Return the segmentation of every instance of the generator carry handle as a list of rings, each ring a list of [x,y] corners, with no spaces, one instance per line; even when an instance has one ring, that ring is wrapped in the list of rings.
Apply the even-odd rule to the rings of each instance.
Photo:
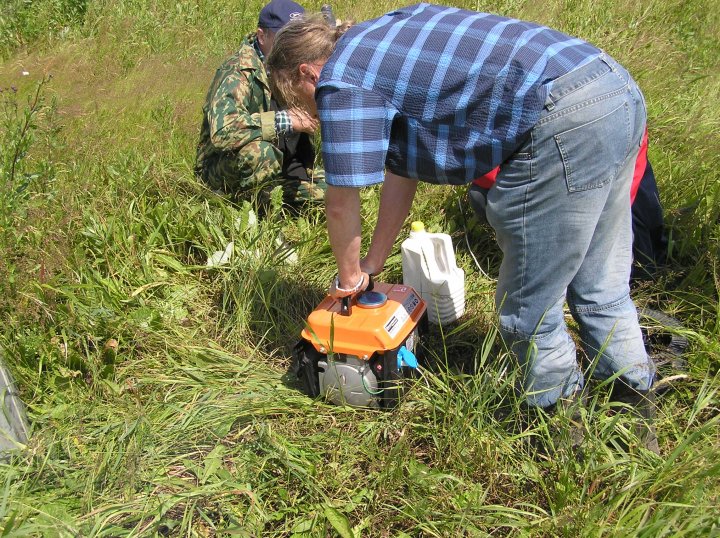
[[[346,296],[341,299],[340,315],[346,316],[350,316],[352,312],[352,299],[356,296]],[[373,291],[374,287],[373,275],[368,275],[369,279],[367,288],[363,291]]]

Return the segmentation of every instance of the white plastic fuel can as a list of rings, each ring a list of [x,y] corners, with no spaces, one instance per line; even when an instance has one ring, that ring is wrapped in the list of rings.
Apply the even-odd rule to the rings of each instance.
[[[413,286],[427,303],[428,320],[436,324],[445,324],[456,320],[464,313],[465,301],[464,271],[457,266],[452,242],[449,235],[441,233],[428,233],[421,221],[412,222],[410,236],[402,242],[401,248],[404,285]]]

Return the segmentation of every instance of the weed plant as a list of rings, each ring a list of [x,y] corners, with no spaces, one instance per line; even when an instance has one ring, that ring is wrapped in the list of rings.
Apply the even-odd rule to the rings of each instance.
[[[634,3],[606,0],[455,2],[458,6],[535,20],[598,44],[630,69],[644,90],[649,111],[650,157],[657,175],[671,239],[670,264],[657,280],[634,290],[637,303],[664,310],[682,321],[689,343],[688,370],[659,401],[660,458],[638,448],[630,425],[608,400],[607,386],[595,386],[580,419],[589,432],[579,452],[565,433],[576,416],[539,414],[529,426],[515,392],[517,367],[498,340],[492,304],[500,257],[490,229],[474,222],[462,191],[423,185],[411,213],[432,231],[452,232],[460,262],[467,274],[467,314],[456,324],[431,331],[424,343],[427,359],[400,407],[389,413],[334,406],[305,397],[285,374],[305,317],[322,298],[335,271],[321,207],[308,207],[296,217],[281,207],[277,193],[261,220],[253,203],[234,203],[207,190],[192,173],[203,99],[213,71],[253,28],[262,0],[9,0],[0,7],[0,314],[0,350],[20,388],[33,429],[27,448],[0,464],[0,528],[3,536],[395,536],[710,536],[720,533],[719,401],[720,327],[718,250],[720,243],[720,119],[719,10],[712,0],[675,0]],[[398,6],[389,2],[334,3],[336,16],[363,20]],[[374,222],[379,192],[373,188],[362,191],[366,239]],[[394,254],[381,279],[401,280],[400,258]],[[206,261],[232,244],[234,254],[226,264],[209,266]]]

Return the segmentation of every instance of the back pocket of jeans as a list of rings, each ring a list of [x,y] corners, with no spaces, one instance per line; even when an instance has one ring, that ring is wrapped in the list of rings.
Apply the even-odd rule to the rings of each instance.
[[[568,192],[577,192],[601,187],[614,179],[629,151],[630,143],[630,127],[628,105],[623,103],[611,111],[597,118],[588,121],[554,136],[563,164]],[[580,117],[591,112],[592,105],[576,112]]]

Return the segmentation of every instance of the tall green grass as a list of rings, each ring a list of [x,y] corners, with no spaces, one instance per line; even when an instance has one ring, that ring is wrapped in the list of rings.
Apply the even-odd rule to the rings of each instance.
[[[491,303],[500,258],[490,230],[474,223],[461,191],[422,186],[412,214],[433,230],[451,231],[468,278],[468,312],[459,324],[430,332],[422,373],[397,411],[383,413],[332,406],[304,397],[284,374],[305,317],[322,298],[334,271],[321,208],[310,208],[293,218],[276,204],[254,225],[252,205],[232,204],[205,189],[192,175],[202,100],[215,68],[253,26],[262,2],[146,0],[13,0],[0,7],[0,118],[3,122],[0,150],[0,314],[0,347],[28,405],[33,433],[27,449],[0,465],[0,528],[3,536],[562,536],[707,536],[718,532],[718,381],[720,318],[718,306],[719,64],[718,11],[710,0],[628,3],[615,0],[531,3],[514,0],[455,4],[538,21],[593,41],[626,65],[639,81],[648,100],[651,159],[659,181],[672,241],[672,262],[658,282],[637,289],[637,302],[664,309],[682,320],[691,345],[688,376],[660,400],[658,425],[662,458],[639,450],[630,425],[614,410],[604,387],[596,387],[582,419],[589,431],[580,461],[564,434],[572,417],[540,415],[528,429],[518,427],[524,414],[513,390],[517,369],[497,339]],[[381,14],[395,3],[335,3],[336,16],[360,20]],[[377,209],[377,190],[363,191],[363,216],[369,232]],[[207,267],[206,259],[232,242],[236,253],[228,265]],[[400,256],[391,256],[383,280],[401,279]],[[463,236],[467,237],[486,275],[476,271]],[[281,234],[294,248],[297,260],[275,240]]]

